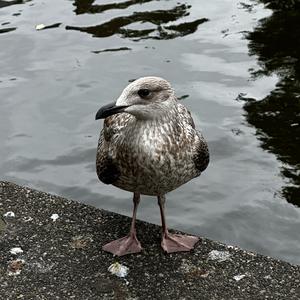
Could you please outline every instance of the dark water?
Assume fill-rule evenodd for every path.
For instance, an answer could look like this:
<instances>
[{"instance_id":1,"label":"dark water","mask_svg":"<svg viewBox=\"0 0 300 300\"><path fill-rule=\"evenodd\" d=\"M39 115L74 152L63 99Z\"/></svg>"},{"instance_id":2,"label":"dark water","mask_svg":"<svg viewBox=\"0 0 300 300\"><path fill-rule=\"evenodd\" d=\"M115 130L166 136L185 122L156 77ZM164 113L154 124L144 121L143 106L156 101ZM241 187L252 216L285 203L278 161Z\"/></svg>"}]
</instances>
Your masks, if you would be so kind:
<instances>
[{"instance_id":1,"label":"dark water","mask_svg":"<svg viewBox=\"0 0 300 300\"><path fill-rule=\"evenodd\" d=\"M94 121L94 115L100 106L117 98L122 89L133 79L148 75L161 76L169 80L184 103L191 109L197 126L201 128L209 143L212 161L206 172L196 179L168 195L167 213L170 226L250 249L295 263L300 263L299 152L300 97L299 72L299 6L297 1L264 1L267 8L260 2L241 2L233 0L189 1L157 1L153 0L103 1L84 0L80 1L16 1L0 1L0 169L1 179L9 180L68 197L93 205L125 214L131 215L131 195L116 188L100 184L95 173L95 153L99 131L102 125ZM138 214L141 219L159 223L158 206L153 198L145 196ZM45 30L35 31L35 26L44 23Z\"/></svg>"},{"instance_id":2,"label":"dark water","mask_svg":"<svg viewBox=\"0 0 300 300\"><path fill-rule=\"evenodd\" d=\"M246 119L249 123L257 128L256 132L258 137L262 142L263 149L270 151L275 154L282 163L280 167L282 175L287 179L287 183L282 187L282 194L287 201L295 205L300 206L300 94L300 44L296 41L300 41L300 1L293 6L288 4L294 1L288 1L285 3L265 0L266 3L276 11L271 17L261 20L255 30L246 35L250 42L249 45L250 55L258 55L259 66L256 70L251 70L251 74L254 79L264 76L268 76L272 74L277 74L279 78L275 88L268 95L262 99L253 99L245 97L246 103L244 107L247 113Z\"/></svg>"}]
</instances>

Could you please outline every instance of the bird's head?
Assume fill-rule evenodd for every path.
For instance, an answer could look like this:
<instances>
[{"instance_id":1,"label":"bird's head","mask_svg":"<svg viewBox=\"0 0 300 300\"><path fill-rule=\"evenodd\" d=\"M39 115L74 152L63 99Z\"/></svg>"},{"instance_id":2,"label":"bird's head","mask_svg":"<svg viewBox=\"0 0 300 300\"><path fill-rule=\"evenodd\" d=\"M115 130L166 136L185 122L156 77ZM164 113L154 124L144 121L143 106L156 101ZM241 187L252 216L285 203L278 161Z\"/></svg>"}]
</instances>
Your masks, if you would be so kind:
<instances>
[{"instance_id":1,"label":"bird's head","mask_svg":"<svg viewBox=\"0 0 300 300\"><path fill-rule=\"evenodd\" d=\"M176 100L173 89L168 81L158 77L145 77L138 79L128 85L123 91L116 102L104 106L96 113L96 119L102 119L114 114L124 112L134 115L138 119L158 119L166 115L175 104Z\"/></svg>"}]
</instances>

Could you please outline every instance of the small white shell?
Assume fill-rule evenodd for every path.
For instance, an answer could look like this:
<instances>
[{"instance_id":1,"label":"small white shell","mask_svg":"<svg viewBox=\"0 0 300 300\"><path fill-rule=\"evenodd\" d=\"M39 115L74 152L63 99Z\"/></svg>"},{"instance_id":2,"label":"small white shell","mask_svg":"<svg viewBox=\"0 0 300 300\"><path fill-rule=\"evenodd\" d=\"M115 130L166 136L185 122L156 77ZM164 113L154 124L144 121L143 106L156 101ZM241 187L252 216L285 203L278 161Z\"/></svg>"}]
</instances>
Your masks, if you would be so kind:
<instances>
[{"instance_id":1,"label":"small white shell","mask_svg":"<svg viewBox=\"0 0 300 300\"><path fill-rule=\"evenodd\" d=\"M54 223L59 217L59 215L57 214L52 214L50 218L51 218Z\"/></svg>"},{"instance_id":2,"label":"small white shell","mask_svg":"<svg viewBox=\"0 0 300 300\"><path fill-rule=\"evenodd\" d=\"M128 273L129 269L129 268L117 262L115 262L109 266L108 271L114 275L115 275L122 278L126 277Z\"/></svg>"},{"instance_id":3,"label":"small white shell","mask_svg":"<svg viewBox=\"0 0 300 300\"><path fill-rule=\"evenodd\" d=\"M5 217L15 217L15 213L11 211L9 211L4 214L2 215Z\"/></svg>"},{"instance_id":4,"label":"small white shell","mask_svg":"<svg viewBox=\"0 0 300 300\"><path fill-rule=\"evenodd\" d=\"M239 274L241 275L237 275L233 277L236 281L240 281L242 279L247 275L245 274Z\"/></svg>"},{"instance_id":5,"label":"small white shell","mask_svg":"<svg viewBox=\"0 0 300 300\"><path fill-rule=\"evenodd\" d=\"M228 260L230 257L231 256L229 252L228 251L224 251L212 250L208 255L208 259L213 260L217 260L218 262L222 262Z\"/></svg>"},{"instance_id":6,"label":"small white shell","mask_svg":"<svg viewBox=\"0 0 300 300\"><path fill-rule=\"evenodd\" d=\"M14 272L10 271L8 272L8 276L15 276L20 275L21 271L22 270L18 270Z\"/></svg>"},{"instance_id":7,"label":"small white shell","mask_svg":"<svg viewBox=\"0 0 300 300\"><path fill-rule=\"evenodd\" d=\"M13 247L15 248L10 249L10 253L14 255L20 254L24 252L21 247Z\"/></svg>"}]
</instances>

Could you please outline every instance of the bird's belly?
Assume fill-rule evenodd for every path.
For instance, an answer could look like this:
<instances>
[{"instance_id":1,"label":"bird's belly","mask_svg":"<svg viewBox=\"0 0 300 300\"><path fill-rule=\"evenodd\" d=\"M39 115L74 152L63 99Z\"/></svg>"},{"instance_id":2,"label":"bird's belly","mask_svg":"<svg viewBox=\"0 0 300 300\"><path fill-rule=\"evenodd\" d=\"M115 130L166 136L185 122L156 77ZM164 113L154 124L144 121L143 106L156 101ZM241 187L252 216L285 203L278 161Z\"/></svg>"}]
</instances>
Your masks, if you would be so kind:
<instances>
[{"instance_id":1,"label":"bird's belly","mask_svg":"<svg viewBox=\"0 0 300 300\"><path fill-rule=\"evenodd\" d=\"M131 155L127 155L127 162L125 165L123 160L118 162L119 169L121 174L118 180L113 184L116 186L125 190L133 192L139 192L146 195L157 195L164 194L173 190L195 177L200 175L199 171L195 169L195 166L191 156L188 152L181 151L180 157L177 153L166 153L160 154L156 152L141 152L137 153L131 152Z\"/></svg>"}]
</instances>

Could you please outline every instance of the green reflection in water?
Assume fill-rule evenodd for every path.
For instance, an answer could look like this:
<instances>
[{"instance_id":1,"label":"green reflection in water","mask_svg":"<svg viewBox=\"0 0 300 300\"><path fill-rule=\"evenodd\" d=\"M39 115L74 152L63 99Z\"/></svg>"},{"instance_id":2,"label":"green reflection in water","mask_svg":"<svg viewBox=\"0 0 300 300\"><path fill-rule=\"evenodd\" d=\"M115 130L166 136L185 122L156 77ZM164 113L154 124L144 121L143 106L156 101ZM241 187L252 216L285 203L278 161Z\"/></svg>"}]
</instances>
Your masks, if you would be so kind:
<instances>
[{"instance_id":1,"label":"green reflection in water","mask_svg":"<svg viewBox=\"0 0 300 300\"><path fill-rule=\"evenodd\" d=\"M0 0L0 8L5 7L12 5L18 4L22 4L26 1L23 0L19 0L9 1Z\"/></svg>"},{"instance_id":2,"label":"green reflection in water","mask_svg":"<svg viewBox=\"0 0 300 300\"><path fill-rule=\"evenodd\" d=\"M279 81L274 90L266 97L260 100L247 98L243 96L239 98L246 101L244 108L247 113L246 116L248 122L257 128L257 136L262 142L262 147L267 150L273 152L282 162L282 174L288 181L287 185L283 187L282 193L288 202L300 206L300 42L300 28L299 24L300 16L300 1L271 1L264 0L263 2L275 11L270 17L260 20L258 25L255 30L247 35L249 42L249 49L250 55L257 55L260 68L257 70L250 70L254 79L261 76L268 76L274 74L278 75Z\"/></svg>"},{"instance_id":3,"label":"green reflection in water","mask_svg":"<svg viewBox=\"0 0 300 300\"><path fill-rule=\"evenodd\" d=\"M133 5L146 3L148 2L157 1L159 0L131 0L117 3L113 3L103 4L102 5L98 4L94 4L95 0L76 0L74 4L76 8L75 10L76 14L91 13L99 13L103 12L107 10L118 9L125 9Z\"/></svg>"},{"instance_id":4,"label":"green reflection in water","mask_svg":"<svg viewBox=\"0 0 300 300\"><path fill-rule=\"evenodd\" d=\"M138 41L142 39L150 39L163 40L172 39L190 34L195 32L200 24L201 24L209 20L205 18L198 19L190 22L185 22L173 25L166 25L167 23L176 21L184 17L189 15L190 5L182 4L178 3L176 6L168 10L158 10L135 12L128 16L119 16L112 19L107 22L98 25L85 27L73 26L66 26L66 30L76 30L88 33L95 37L103 38L118 34L123 38L129 38L135 41ZM115 3L99 5L94 5L92 1L75 1L74 4L76 7L75 11L77 14L88 13L100 13L106 10L113 9L125 9L132 5L146 3L154 0L142 0L140 1L134 0L119 3ZM149 23L149 28L143 29L132 29L125 27L137 23Z\"/></svg>"}]
</instances>

